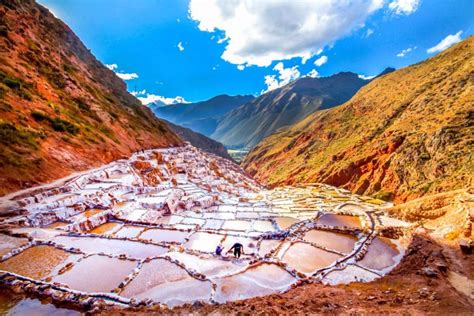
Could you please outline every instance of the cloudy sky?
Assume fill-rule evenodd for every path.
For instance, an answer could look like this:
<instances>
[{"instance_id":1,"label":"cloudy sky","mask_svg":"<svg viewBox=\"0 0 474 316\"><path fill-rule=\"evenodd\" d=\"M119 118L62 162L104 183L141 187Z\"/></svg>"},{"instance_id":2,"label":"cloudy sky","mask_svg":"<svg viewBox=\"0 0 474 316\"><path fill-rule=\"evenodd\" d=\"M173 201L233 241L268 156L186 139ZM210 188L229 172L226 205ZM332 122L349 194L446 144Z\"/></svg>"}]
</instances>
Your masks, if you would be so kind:
<instances>
[{"instance_id":1,"label":"cloudy sky","mask_svg":"<svg viewBox=\"0 0 474 316\"><path fill-rule=\"evenodd\" d=\"M160 99L166 103L203 100L219 94L260 94L303 76L328 76L341 71L353 71L365 78L370 78L389 66L400 68L430 57L474 33L474 0L265 0L96 0L38 0L69 25L98 58L127 83L129 89L145 103Z\"/></svg>"}]
</instances>

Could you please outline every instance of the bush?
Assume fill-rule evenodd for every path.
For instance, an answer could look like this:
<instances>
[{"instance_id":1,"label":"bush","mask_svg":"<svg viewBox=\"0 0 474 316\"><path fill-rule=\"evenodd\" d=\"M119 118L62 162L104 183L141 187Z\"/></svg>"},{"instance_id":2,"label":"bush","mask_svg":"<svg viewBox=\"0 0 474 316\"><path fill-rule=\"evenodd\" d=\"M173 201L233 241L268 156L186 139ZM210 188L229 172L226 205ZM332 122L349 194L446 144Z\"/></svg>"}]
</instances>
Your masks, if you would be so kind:
<instances>
[{"instance_id":1,"label":"bush","mask_svg":"<svg viewBox=\"0 0 474 316\"><path fill-rule=\"evenodd\" d=\"M56 118L52 118L43 113L35 111L31 113L32 117L37 121L48 121L53 129L56 131L63 132L67 132L73 135L75 135L80 131L79 127L78 127L70 122L62 119L58 117Z\"/></svg>"}]
</instances>

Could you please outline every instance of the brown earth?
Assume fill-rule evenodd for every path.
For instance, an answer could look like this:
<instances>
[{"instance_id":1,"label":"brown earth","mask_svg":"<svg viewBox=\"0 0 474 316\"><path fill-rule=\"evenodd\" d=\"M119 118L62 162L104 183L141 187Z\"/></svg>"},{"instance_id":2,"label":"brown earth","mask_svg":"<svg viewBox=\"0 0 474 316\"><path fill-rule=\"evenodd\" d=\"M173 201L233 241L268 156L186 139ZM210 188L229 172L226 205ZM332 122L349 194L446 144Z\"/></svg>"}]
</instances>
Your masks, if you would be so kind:
<instances>
[{"instance_id":1,"label":"brown earth","mask_svg":"<svg viewBox=\"0 0 474 316\"><path fill-rule=\"evenodd\" d=\"M141 148L180 145L182 141L135 98L127 92L125 83L96 59L69 27L52 15L48 10L31 0L1 0L0 8L0 195L66 176L72 172L98 166L129 154Z\"/></svg>"},{"instance_id":2,"label":"brown earth","mask_svg":"<svg viewBox=\"0 0 474 316\"><path fill-rule=\"evenodd\" d=\"M474 139L474 38L472 36L453 47L423 62L381 76L362 88L351 100L335 108L316 112L303 120L266 138L253 148L243 161L243 167L263 183L273 186L302 183L321 182L345 188L357 193L400 202L431 194L472 187L474 183L474 162L472 155Z\"/></svg>"}]
</instances>

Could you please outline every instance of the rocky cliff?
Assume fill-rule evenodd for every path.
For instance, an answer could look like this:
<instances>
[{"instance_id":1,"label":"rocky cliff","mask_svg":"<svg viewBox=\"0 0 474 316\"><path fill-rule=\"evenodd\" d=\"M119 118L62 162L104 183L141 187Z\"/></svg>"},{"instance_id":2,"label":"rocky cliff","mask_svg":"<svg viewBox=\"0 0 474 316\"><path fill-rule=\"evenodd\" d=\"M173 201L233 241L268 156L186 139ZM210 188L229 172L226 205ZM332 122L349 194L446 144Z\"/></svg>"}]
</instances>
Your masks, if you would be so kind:
<instances>
[{"instance_id":1,"label":"rocky cliff","mask_svg":"<svg viewBox=\"0 0 474 316\"><path fill-rule=\"evenodd\" d=\"M267 137L250 152L243 164L246 170L255 175L258 180L273 186L306 182L322 182L346 188L358 193L376 195L381 198L400 201L447 190L473 186L474 163L472 152L474 141L474 38L470 37L457 45L423 62L396 71L375 79L359 91L351 100L335 108L317 112L287 129Z\"/></svg>"},{"instance_id":2,"label":"rocky cliff","mask_svg":"<svg viewBox=\"0 0 474 316\"><path fill-rule=\"evenodd\" d=\"M127 92L125 83L96 59L69 27L52 15L48 10L31 0L1 0L0 6L0 194L64 176L72 172L96 166L129 154L139 148L177 145L183 143L170 129L137 100Z\"/></svg>"}]
</instances>

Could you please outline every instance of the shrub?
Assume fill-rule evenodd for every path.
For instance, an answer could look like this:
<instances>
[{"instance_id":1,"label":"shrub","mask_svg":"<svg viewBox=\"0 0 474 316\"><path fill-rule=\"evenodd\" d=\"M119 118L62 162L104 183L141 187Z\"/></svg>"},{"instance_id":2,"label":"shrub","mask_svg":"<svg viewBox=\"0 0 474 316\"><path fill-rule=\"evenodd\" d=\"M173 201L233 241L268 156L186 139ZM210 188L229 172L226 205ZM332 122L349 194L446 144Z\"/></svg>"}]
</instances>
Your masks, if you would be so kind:
<instances>
[{"instance_id":1,"label":"shrub","mask_svg":"<svg viewBox=\"0 0 474 316\"><path fill-rule=\"evenodd\" d=\"M67 132L73 135L75 135L80 131L79 127L78 127L70 122L62 119L58 117L56 118L52 118L43 113L35 111L31 113L32 117L37 121L48 121L53 129L56 131L63 132Z\"/></svg>"}]
</instances>

